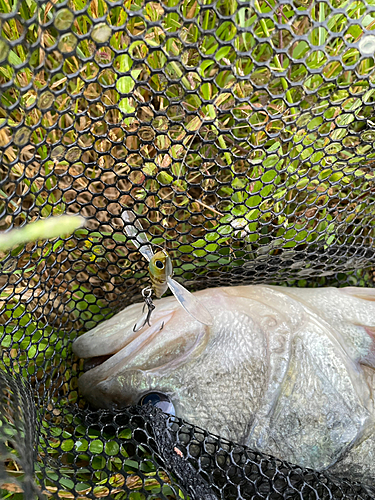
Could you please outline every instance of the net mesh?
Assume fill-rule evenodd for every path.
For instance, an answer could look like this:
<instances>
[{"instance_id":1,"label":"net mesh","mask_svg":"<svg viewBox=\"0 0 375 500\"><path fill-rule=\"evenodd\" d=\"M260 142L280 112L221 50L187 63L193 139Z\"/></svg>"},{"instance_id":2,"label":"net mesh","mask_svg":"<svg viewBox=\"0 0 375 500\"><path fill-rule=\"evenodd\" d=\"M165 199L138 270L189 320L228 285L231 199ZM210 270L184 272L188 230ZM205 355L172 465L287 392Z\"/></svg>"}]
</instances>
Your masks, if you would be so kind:
<instances>
[{"instance_id":1,"label":"net mesh","mask_svg":"<svg viewBox=\"0 0 375 500\"><path fill-rule=\"evenodd\" d=\"M175 277L191 289L252 283L281 283L297 286L345 285L372 286L374 219L374 96L375 8L372 1L255 0L243 3L233 0L106 1L102 0L36 1L0 0L0 230L6 230L51 215L79 213L88 219L87 226L68 238L27 244L1 254L1 406L2 494L64 498L238 498L372 498L365 486L287 464L224 440L149 408L135 408L116 413L92 411L78 393L77 382L84 363L72 355L71 344L79 332L86 331L132 302L141 301L141 290L149 283L147 265L130 238L126 238L120 214L126 206L135 212L153 244L165 244L173 260Z\"/></svg>"}]
</instances>

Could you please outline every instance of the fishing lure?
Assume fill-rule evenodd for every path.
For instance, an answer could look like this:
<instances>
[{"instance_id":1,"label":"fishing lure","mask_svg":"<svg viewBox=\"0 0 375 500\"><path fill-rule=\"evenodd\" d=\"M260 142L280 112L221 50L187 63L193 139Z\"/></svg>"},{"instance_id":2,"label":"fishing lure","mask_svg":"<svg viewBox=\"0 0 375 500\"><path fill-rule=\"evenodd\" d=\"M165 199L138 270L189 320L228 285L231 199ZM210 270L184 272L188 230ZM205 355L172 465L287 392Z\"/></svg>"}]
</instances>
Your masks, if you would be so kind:
<instances>
[{"instance_id":1,"label":"fishing lure","mask_svg":"<svg viewBox=\"0 0 375 500\"><path fill-rule=\"evenodd\" d=\"M131 237L142 255L146 258L149 263L149 269L152 287L147 287L141 291L145 300L145 304L148 308L145 314L136 324L132 330L138 331L147 323L149 324L152 311L155 307L152 302L151 295L153 290L157 298L161 298L167 290L169 288L179 303L193 318L206 325L212 325L212 317L208 310L182 285L172 278L173 272L172 260L166 250L162 249L155 254L141 225L133 212L126 210L120 215L125 223L125 231L128 236Z\"/></svg>"}]
</instances>

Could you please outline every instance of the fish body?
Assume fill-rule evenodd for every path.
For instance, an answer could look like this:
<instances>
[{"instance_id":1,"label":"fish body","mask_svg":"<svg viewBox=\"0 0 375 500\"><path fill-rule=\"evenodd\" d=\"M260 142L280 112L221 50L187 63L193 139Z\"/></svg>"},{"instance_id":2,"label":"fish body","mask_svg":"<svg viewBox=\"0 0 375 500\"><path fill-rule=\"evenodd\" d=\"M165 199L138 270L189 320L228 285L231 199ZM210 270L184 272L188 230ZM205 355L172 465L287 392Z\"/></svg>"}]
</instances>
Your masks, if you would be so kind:
<instances>
[{"instance_id":1,"label":"fish body","mask_svg":"<svg viewBox=\"0 0 375 500\"><path fill-rule=\"evenodd\" d=\"M83 374L78 381L81 392L95 407L118 408L137 403L148 393L165 393L173 403L176 415L211 432L299 465L320 470L326 469L345 476L375 484L375 407L374 400L375 378L375 291L371 289L345 288L298 289L257 285L211 289L194 293L197 300L210 312L213 319L210 326L193 319L171 296L157 301L152 324L135 333L132 327L142 308L142 304L132 305L79 338L73 343L73 350L80 357L110 356L106 361Z\"/></svg>"}]
</instances>

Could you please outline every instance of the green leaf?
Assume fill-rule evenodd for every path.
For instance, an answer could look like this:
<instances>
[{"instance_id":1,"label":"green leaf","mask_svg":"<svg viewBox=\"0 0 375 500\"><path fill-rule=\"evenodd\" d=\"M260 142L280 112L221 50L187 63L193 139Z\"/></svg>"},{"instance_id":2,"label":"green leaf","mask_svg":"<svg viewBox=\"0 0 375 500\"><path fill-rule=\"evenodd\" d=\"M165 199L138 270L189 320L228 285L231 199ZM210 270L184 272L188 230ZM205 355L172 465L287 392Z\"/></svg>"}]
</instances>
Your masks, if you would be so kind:
<instances>
[{"instance_id":1,"label":"green leaf","mask_svg":"<svg viewBox=\"0 0 375 500\"><path fill-rule=\"evenodd\" d=\"M23 62L20 58L14 51L10 51L8 56L9 62L10 62L12 66L17 66L22 64Z\"/></svg>"},{"instance_id":2,"label":"green leaf","mask_svg":"<svg viewBox=\"0 0 375 500\"><path fill-rule=\"evenodd\" d=\"M191 252L193 249L193 247L189 245L182 245L184 246L180 246L178 250L182 253L191 253Z\"/></svg>"},{"instance_id":3,"label":"green leaf","mask_svg":"<svg viewBox=\"0 0 375 500\"><path fill-rule=\"evenodd\" d=\"M94 440L90 442L89 448L91 453L97 454L101 454L104 448L103 443L101 440Z\"/></svg>"},{"instance_id":4,"label":"green leaf","mask_svg":"<svg viewBox=\"0 0 375 500\"><path fill-rule=\"evenodd\" d=\"M217 51L215 55L215 59L218 61L220 61L222 58L227 56L231 50L232 47L230 46L224 46Z\"/></svg>"},{"instance_id":5,"label":"green leaf","mask_svg":"<svg viewBox=\"0 0 375 500\"><path fill-rule=\"evenodd\" d=\"M263 183L267 183L273 181L274 178L276 177L277 173L275 170L269 170L264 173L261 179Z\"/></svg>"},{"instance_id":6,"label":"green leaf","mask_svg":"<svg viewBox=\"0 0 375 500\"><path fill-rule=\"evenodd\" d=\"M119 107L122 112L126 114L133 114L135 111L135 107L130 104L129 99L130 98L125 98L121 100L119 104Z\"/></svg>"},{"instance_id":7,"label":"green leaf","mask_svg":"<svg viewBox=\"0 0 375 500\"><path fill-rule=\"evenodd\" d=\"M135 85L135 82L131 76L124 76L119 78L116 84L117 91L118 89L120 93L125 94L131 93Z\"/></svg>"},{"instance_id":8,"label":"green leaf","mask_svg":"<svg viewBox=\"0 0 375 500\"><path fill-rule=\"evenodd\" d=\"M13 229L11 231L0 233L0 250L5 251L9 250L18 245L22 245L26 243L44 239L49 239L71 234L77 229L83 225L84 221L83 217L77 216L67 216L55 217L50 217L46 219L27 224L21 228Z\"/></svg>"},{"instance_id":9,"label":"green leaf","mask_svg":"<svg viewBox=\"0 0 375 500\"><path fill-rule=\"evenodd\" d=\"M253 196L252 196L246 201L246 205L249 207L255 207L259 206L262 201L262 200L261 196L257 195Z\"/></svg>"}]
</instances>

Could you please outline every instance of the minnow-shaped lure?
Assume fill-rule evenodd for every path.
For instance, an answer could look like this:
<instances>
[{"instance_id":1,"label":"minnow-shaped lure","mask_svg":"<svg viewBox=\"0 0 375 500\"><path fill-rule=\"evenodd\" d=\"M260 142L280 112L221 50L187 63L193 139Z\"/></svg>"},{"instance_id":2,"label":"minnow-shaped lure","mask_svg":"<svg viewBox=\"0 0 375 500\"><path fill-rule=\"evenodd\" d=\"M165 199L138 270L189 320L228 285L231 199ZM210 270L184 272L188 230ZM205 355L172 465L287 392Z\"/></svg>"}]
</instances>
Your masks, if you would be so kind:
<instances>
[{"instance_id":1,"label":"minnow-shaped lure","mask_svg":"<svg viewBox=\"0 0 375 500\"><path fill-rule=\"evenodd\" d=\"M153 250L143 229L140 223L133 212L126 210L120 215L125 223L125 233L130 236L142 255L146 258L149 263L149 269L152 286L152 291L148 286L141 292L149 309L142 318L138 321L134 327L134 331L140 330L145 324L149 322L154 305L151 300L151 294L153 290L157 298L161 298L167 290L169 288L182 307L194 318L203 324L208 325L212 325L212 317L208 310L182 285L172 278L173 272L173 268L172 261L167 251L163 249L154 254Z\"/></svg>"}]
</instances>

